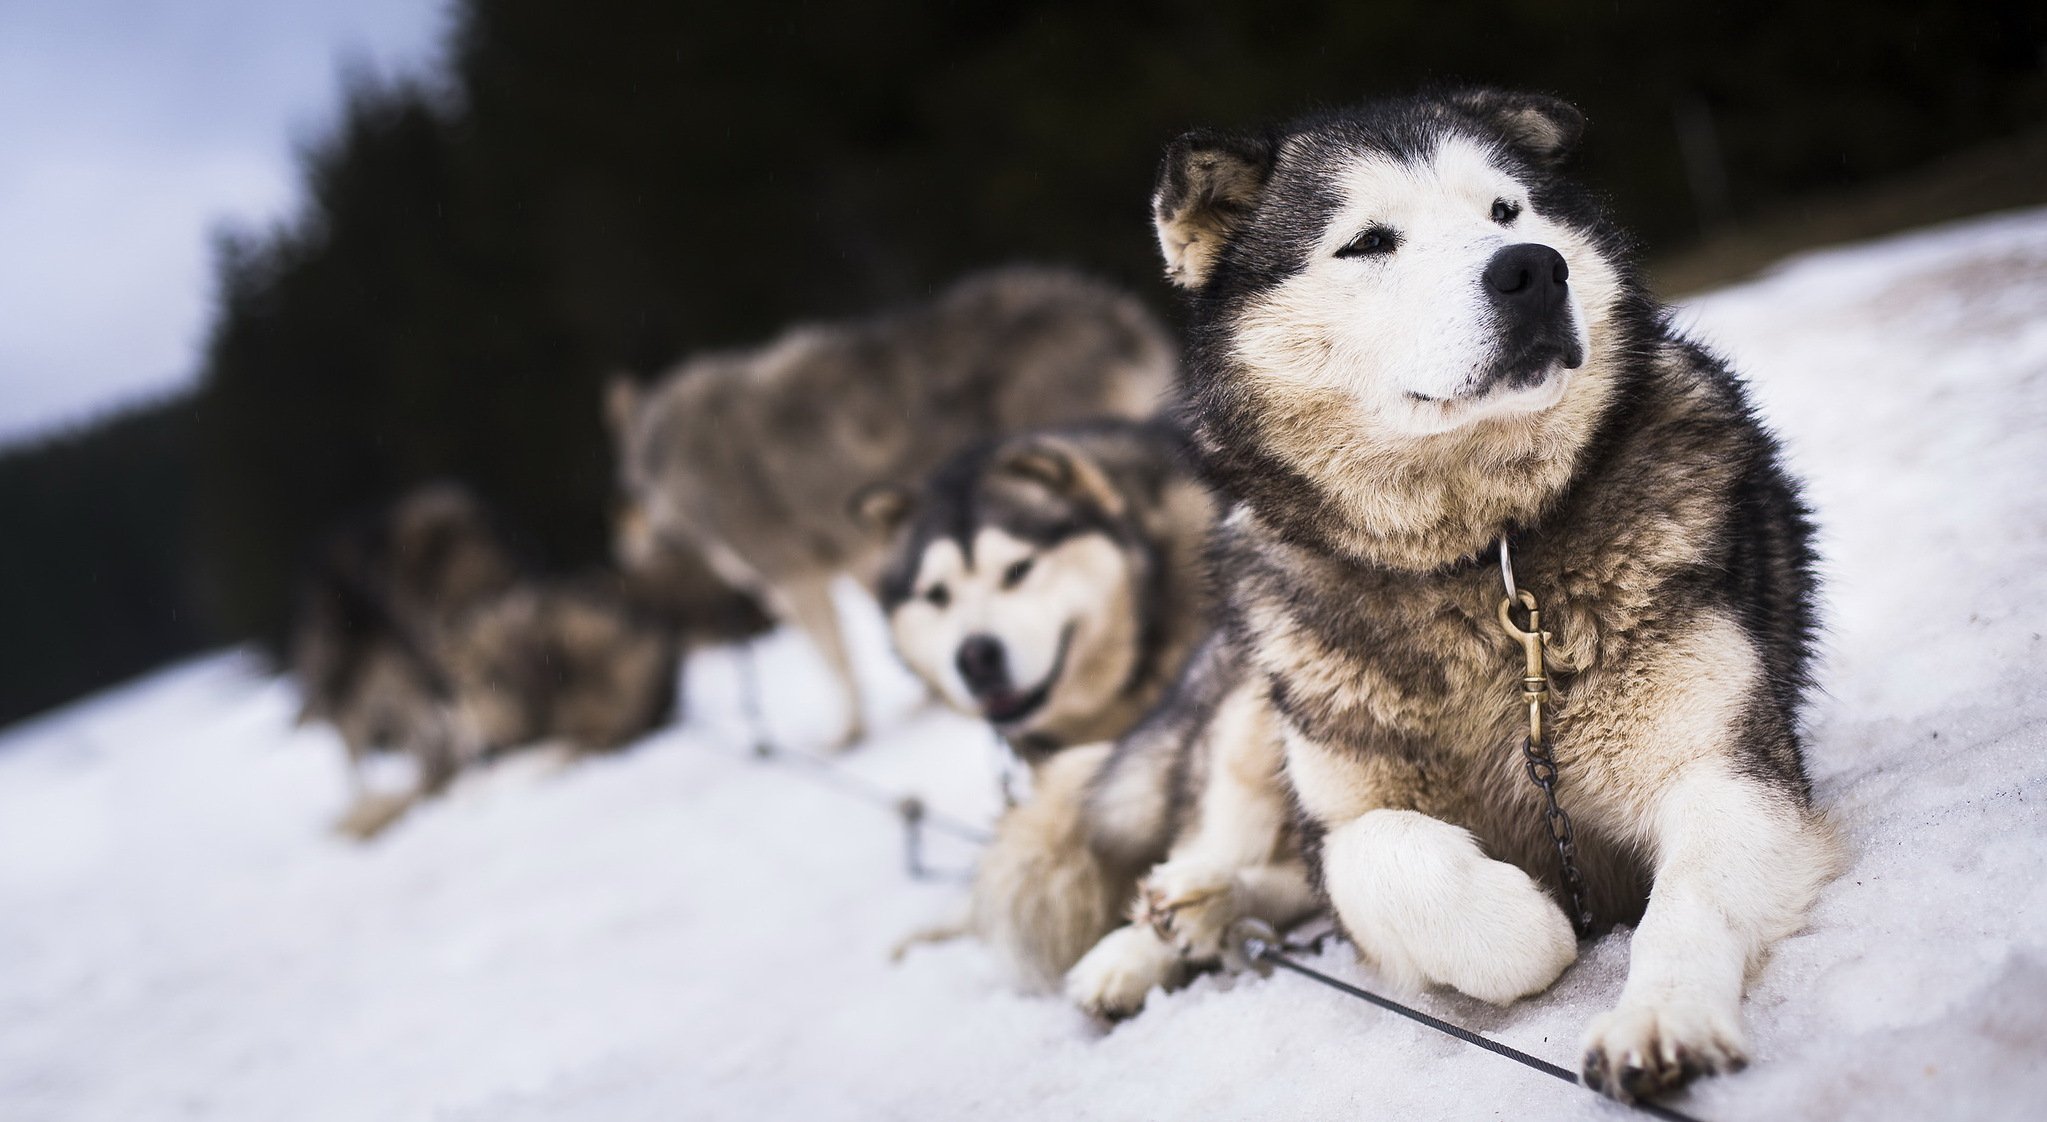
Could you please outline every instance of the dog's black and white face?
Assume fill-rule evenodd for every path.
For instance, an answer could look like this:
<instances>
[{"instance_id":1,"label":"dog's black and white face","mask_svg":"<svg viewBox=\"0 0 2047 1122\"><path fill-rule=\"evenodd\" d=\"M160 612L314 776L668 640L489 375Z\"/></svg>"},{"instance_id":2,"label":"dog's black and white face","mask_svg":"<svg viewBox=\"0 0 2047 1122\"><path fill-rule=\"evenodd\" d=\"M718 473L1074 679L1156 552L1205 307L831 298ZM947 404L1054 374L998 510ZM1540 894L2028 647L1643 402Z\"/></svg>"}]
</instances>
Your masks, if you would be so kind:
<instances>
[{"instance_id":1,"label":"dog's black and white face","mask_svg":"<svg viewBox=\"0 0 2047 1122\"><path fill-rule=\"evenodd\" d=\"M1100 678L1084 679L1070 672L1082 664L1099 664L1103 646L1130 641L1115 625L1129 616L1130 575L1121 550L1100 534L1081 534L1050 542L1034 541L994 525L977 531L969 544L949 538L934 539L922 550L908 596L895 605L888 618L898 650L913 669L959 708L1013 731L1025 731L1080 705Z\"/></svg>"},{"instance_id":2,"label":"dog's black and white face","mask_svg":"<svg viewBox=\"0 0 2047 1122\"><path fill-rule=\"evenodd\" d=\"M1549 98L1481 92L1376 106L1299 124L1274 136L1248 140L1190 134L1170 151L1153 206L1170 277L1198 291L1228 328L1231 363L1266 392L1344 403L1356 438L1373 442L1429 437L1493 420L1527 417L1559 405L1596 351L1621 285L1603 236L1551 172L1583 124L1574 110Z\"/></svg>"},{"instance_id":3,"label":"dog's black and white face","mask_svg":"<svg viewBox=\"0 0 2047 1122\"><path fill-rule=\"evenodd\" d=\"M1139 561L1113 523L1114 495L1080 452L1041 441L950 464L916 497L902 492L870 499L862 517L892 530L894 543L884 571L881 596L896 649L906 664L957 709L988 720L1012 740L1087 725L1122 692L1140 655Z\"/></svg>"}]
</instances>

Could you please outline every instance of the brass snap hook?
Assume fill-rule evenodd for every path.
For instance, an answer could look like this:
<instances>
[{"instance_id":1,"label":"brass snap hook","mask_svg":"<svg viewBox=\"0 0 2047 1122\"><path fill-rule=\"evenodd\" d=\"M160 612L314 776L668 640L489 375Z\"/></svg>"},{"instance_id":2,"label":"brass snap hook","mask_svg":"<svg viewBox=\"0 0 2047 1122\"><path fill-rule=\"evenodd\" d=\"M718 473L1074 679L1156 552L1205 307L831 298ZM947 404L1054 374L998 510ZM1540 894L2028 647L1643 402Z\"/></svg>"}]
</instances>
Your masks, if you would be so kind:
<instances>
[{"instance_id":1,"label":"brass snap hook","mask_svg":"<svg viewBox=\"0 0 2047 1122\"><path fill-rule=\"evenodd\" d=\"M1524 675L1522 681L1522 697L1528 707L1529 739L1534 745L1543 743L1542 706L1549 692L1545 662L1545 645L1551 636L1541 629L1541 616L1537 599L1523 588L1500 602L1498 613L1499 621L1506 632L1522 644L1524 655ZM1513 613L1517 601L1527 612L1528 626L1525 630L1514 622Z\"/></svg>"}]
</instances>

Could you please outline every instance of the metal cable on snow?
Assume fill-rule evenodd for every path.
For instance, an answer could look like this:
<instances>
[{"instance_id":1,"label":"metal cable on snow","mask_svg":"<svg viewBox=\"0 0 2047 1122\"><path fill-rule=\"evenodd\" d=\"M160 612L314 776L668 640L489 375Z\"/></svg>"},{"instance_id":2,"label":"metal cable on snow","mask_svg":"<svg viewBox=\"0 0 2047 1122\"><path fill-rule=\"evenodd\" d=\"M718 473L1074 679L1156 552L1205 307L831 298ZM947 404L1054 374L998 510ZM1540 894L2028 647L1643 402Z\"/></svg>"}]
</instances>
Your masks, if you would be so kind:
<instances>
[{"instance_id":1,"label":"metal cable on snow","mask_svg":"<svg viewBox=\"0 0 2047 1122\"><path fill-rule=\"evenodd\" d=\"M926 826L971 844L986 845L993 839L990 833L958 819L929 809L920 797L897 793L861 777L823 757L808 752L779 748L768 738L759 695L757 671L750 643L739 645L740 696L743 713L753 737L751 756L754 760L788 764L828 786L895 814L903 825L905 870L915 880L965 880L966 873L932 869L923 862L922 832Z\"/></svg>"},{"instance_id":2,"label":"metal cable on snow","mask_svg":"<svg viewBox=\"0 0 2047 1122\"><path fill-rule=\"evenodd\" d=\"M1439 1018L1310 968L1289 956L1270 926L1254 918L1240 921L1231 932L1242 960L1252 964L1263 963L1278 967L1421 1024L1466 1043L1504 1057L1565 1082L1583 1087L1579 1074ZM1634 1101L1623 1104L1666 1122L1701 1122L1697 1118L1678 1110L1647 1101Z\"/></svg>"}]
</instances>

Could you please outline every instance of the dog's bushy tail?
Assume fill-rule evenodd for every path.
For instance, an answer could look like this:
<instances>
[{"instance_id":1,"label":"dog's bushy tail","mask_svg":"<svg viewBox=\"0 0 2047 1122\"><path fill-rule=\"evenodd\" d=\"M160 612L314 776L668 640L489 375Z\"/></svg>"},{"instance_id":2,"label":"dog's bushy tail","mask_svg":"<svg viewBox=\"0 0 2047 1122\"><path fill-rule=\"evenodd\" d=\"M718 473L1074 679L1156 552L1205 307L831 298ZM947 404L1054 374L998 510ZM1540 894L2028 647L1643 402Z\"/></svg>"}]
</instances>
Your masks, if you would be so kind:
<instances>
[{"instance_id":1,"label":"dog's bushy tail","mask_svg":"<svg viewBox=\"0 0 2047 1122\"><path fill-rule=\"evenodd\" d=\"M1063 750L1040 766L1030 801L1010 811L997 826L996 836L978 865L973 891L972 927L1009 964L1023 986L1035 992L1057 992L1066 971L1102 937L1121 923L1135 888L1135 872L1106 862L1089 843L1084 800L1090 783L1108 756L1109 744L1098 744Z\"/></svg>"}]
</instances>

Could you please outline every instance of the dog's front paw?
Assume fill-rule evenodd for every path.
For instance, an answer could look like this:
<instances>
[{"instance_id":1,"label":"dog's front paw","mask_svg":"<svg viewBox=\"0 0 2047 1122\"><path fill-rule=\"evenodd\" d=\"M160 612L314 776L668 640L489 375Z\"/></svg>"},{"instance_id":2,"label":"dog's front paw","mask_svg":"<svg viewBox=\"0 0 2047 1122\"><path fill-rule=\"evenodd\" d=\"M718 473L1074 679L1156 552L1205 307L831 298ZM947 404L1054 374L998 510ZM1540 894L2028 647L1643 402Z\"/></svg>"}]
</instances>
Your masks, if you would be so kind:
<instances>
[{"instance_id":1,"label":"dog's front paw","mask_svg":"<svg viewBox=\"0 0 2047 1122\"><path fill-rule=\"evenodd\" d=\"M1736 1011L1722 1010L1708 1003L1665 1002L1660 1004L1625 1004L1596 1018L1587 1032L1581 1075L1586 1087L1624 1102L1652 1098L1674 1089L1699 1076L1739 1070L1747 1064L1747 1052Z\"/></svg>"},{"instance_id":2,"label":"dog's front paw","mask_svg":"<svg viewBox=\"0 0 2047 1122\"><path fill-rule=\"evenodd\" d=\"M1148 927L1133 923L1108 934L1067 972L1064 989L1068 997L1090 1015L1112 1019L1130 1016L1139 1011L1152 988L1171 984L1182 970L1180 956Z\"/></svg>"},{"instance_id":3,"label":"dog's front paw","mask_svg":"<svg viewBox=\"0 0 2047 1122\"><path fill-rule=\"evenodd\" d=\"M1151 927L1161 941L1172 947L1181 958L1193 961L1206 961L1219 957L1228 928L1240 915L1234 878L1227 873L1193 865L1168 862L1154 869L1140 885L1134 920Z\"/></svg>"},{"instance_id":4,"label":"dog's front paw","mask_svg":"<svg viewBox=\"0 0 2047 1122\"><path fill-rule=\"evenodd\" d=\"M1569 921L1554 901L1521 868L1486 857L1468 831L1414 812L1379 809L1329 833L1323 844L1325 879L1338 918L1356 946L1396 987L1417 989L1429 984L1447 985L1472 997L1503 1005L1547 988L1576 958L1576 944Z\"/></svg>"}]
</instances>

